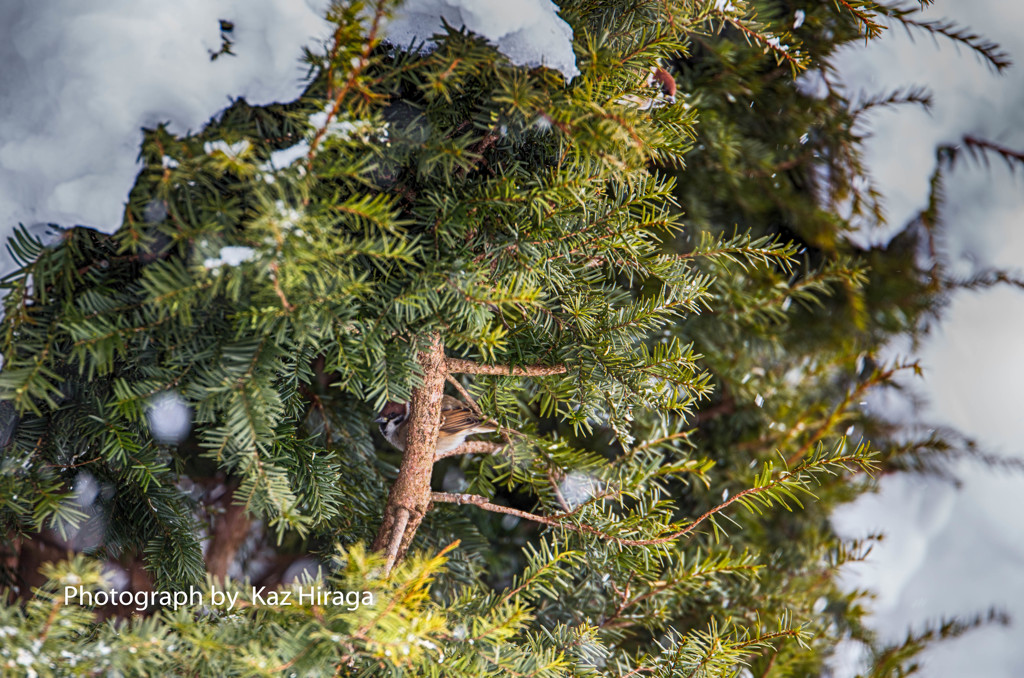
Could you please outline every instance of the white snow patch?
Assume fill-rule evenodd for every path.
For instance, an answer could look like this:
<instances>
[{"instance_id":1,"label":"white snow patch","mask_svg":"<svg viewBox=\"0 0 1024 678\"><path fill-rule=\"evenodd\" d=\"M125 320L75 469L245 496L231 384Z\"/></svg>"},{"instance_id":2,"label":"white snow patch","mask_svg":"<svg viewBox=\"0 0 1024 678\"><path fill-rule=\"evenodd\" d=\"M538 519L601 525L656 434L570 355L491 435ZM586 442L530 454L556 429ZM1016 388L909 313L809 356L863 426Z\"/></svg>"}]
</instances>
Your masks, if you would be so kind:
<instances>
[{"instance_id":1,"label":"white snow patch","mask_svg":"<svg viewBox=\"0 0 1024 678\"><path fill-rule=\"evenodd\" d=\"M272 152L269 162L260 168L264 171L272 171L276 169L282 169L289 166L295 161L301 158L306 157L310 149L308 142L302 141L295 145L284 149Z\"/></svg>"},{"instance_id":2,"label":"white snow patch","mask_svg":"<svg viewBox=\"0 0 1024 678\"><path fill-rule=\"evenodd\" d=\"M279 218L279 223L281 227L287 230L293 230L298 224L302 217L302 213L298 210L282 201L278 201L274 204Z\"/></svg>"},{"instance_id":3,"label":"white snow patch","mask_svg":"<svg viewBox=\"0 0 1024 678\"><path fill-rule=\"evenodd\" d=\"M326 125L326 136L333 136L347 141L355 135L363 139L374 134L386 140L388 136L387 129L387 123L380 127L376 127L372 122L365 120L334 119L328 124L327 120L328 116L327 112L318 112L309 117L309 122L315 130L323 129Z\"/></svg>"},{"instance_id":4,"label":"white snow patch","mask_svg":"<svg viewBox=\"0 0 1024 678\"><path fill-rule=\"evenodd\" d=\"M328 112L324 111L320 111L309 116L308 120L310 125L315 129L319 129L327 126L327 133L338 132L343 132L348 129L342 122L336 119L331 121L328 125Z\"/></svg>"},{"instance_id":5,"label":"white snow patch","mask_svg":"<svg viewBox=\"0 0 1024 678\"><path fill-rule=\"evenodd\" d=\"M204 268L211 269L226 265L234 267L239 265L245 261L251 260L255 254L254 248L243 246L225 246L220 249L218 258L208 258L204 260Z\"/></svg>"},{"instance_id":6,"label":"white snow patch","mask_svg":"<svg viewBox=\"0 0 1024 678\"><path fill-rule=\"evenodd\" d=\"M559 489L570 510L574 509L594 497L601 490L601 484L599 480L579 471L571 471L562 481L559 485Z\"/></svg>"},{"instance_id":7,"label":"white snow patch","mask_svg":"<svg viewBox=\"0 0 1024 678\"><path fill-rule=\"evenodd\" d=\"M233 159L237 159L244 155L251 147L250 141L244 139L229 145L226 141L220 140L204 143L204 152L209 155L219 152Z\"/></svg>"},{"instance_id":8,"label":"white snow patch","mask_svg":"<svg viewBox=\"0 0 1024 678\"><path fill-rule=\"evenodd\" d=\"M99 493L99 485L95 479L90 473L83 471L78 476L75 481L74 487L75 501L80 507L87 507L91 505Z\"/></svg>"},{"instance_id":9,"label":"white snow patch","mask_svg":"<svg viewBox=\"0 0 1024 678\"><path fill-rule=\"evenodd\" d=\"M171 391L165 391L154 396L149 403L147 410L147 417L152 435L160 444L175 445L185 439L191 429L192 419L191 409L178 393Z\"/></svg>"},{"instance_id":10,"label":"white snow patch","mask_svg":"<svg viewBox=\"0 0 1024 678\"><path fill-rule=\"evenodd\" d=\"M806 15L805 11L801 9L796 9L794 16L793 30L797 29L801 27L805 21Z\"/></svg>"},{"instance_id":11,"label":"white snow patch","mask_svg":"<svg viewBox=\"0 0 1024 678\"><path fill-rule=\"evenodd\" d=\"M167 122L172 133L198 129L233 97L243 97L253 105L293 99L302 91L304 70L299 60L302 46L330 32L323 15L327 2L282 0L106 0L99 2L56 0L35 3L26 1L0 2L0 92L0 238L18 223L55 222L65 226L86 224L109 234L121 225L124 202L138 172L139 129ZM221 46L219 19L233 20L233 55L210 61L210 53ZM10 269L10 257L0 249L0 269Z\"/></svg>"},{"instance_id":12,"label":"white snow patch","mask_svg":"<svg viewBox=\"0 0 1024 678\"><path fill-rule=\"evenodd\" d=\"M430 41L432 35L445 32L441 18L455 28L463 27L487 39L514 64L529 67L545 66L560 71L568 80L580 74L572 47L573 29L557 15L558 7L549 0L407 0L385 28L385 35L394 44L403 48Z\"/></svg>"}]
</instances>

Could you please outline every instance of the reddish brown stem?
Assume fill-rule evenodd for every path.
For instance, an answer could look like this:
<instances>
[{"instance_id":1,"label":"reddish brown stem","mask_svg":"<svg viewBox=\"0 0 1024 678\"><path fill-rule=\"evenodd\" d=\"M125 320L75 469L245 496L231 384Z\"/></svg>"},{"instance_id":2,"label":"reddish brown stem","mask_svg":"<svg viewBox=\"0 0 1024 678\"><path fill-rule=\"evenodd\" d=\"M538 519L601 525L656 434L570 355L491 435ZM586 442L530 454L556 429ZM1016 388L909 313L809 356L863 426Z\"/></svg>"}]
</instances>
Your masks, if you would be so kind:
<instances>
[{"instance_id":1,"label":"reddish brown stem","mask_svg":"<svg viewBox=\"0 0 1024 678\"><path fill-rule=\"evenodd\" d=\"M465 401L473 410L476 414L482 417L483 415L475 400L460 382L449 374L446 376L446 380L456 388Z\"/></svg>"},{"instance_id":2,"label":"reddish brown stem","mask_svg":"<svg viewBox=\"0 0 1024 678\"><path fill-rule=\"evenodd\" d=\"M270 267L272 273L272 277L274 289L282 304L286 311L290 312L294 311L294 307L288 300L280 284L279 268L277 262L271 262Z\"/></svg>"}]
</instances>

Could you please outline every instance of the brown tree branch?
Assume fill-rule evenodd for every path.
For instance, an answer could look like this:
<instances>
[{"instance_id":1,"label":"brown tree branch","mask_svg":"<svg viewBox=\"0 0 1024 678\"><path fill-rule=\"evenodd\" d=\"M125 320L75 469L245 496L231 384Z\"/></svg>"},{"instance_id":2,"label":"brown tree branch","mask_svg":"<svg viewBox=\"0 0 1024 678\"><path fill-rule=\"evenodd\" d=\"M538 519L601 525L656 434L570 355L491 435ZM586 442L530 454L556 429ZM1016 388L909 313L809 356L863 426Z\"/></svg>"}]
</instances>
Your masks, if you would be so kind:
<instances>
[{"instance_id":1,"label":"brown tree branch","mask_svg":"<svg viewBox=\"0 0 1024 678\"><path fill-rule=\"evenodd\" d=\"M418 359L422 372L422 385L413 390L407 427L407 439L398 476L390 491L382 522L373 544L373 550L385 554L385 572L389 574L395 564L404 557L434 495L430 491L432 465L439 459L459 454L478 453L495 453L505 446L484 442L468 442L442 455L436 453L445 380L452 382L477 413L479 408L462 385L450 376L450 372L529 376L559 374L567 371L565 365L515 367L507 366L483 365L466 360L446 358L440 334L434 332L427 349L419 354ZM508 444L510 430L503 430L502 434Z\"/></svg>"},{"instance_id":2,"label":"brown tree branch","mask_svg":"<svg viewBox=\"0 0 1024 678\"><path fill-rule=\"evenodd\" d=\"M508 514L536 522L553 526L561 527L562 523L555 519L523 511L509 507L491 503L485 497L478 495L440 492L432 492L431 497L432 501L443 503L470 504L494 512Z\"/></svg>"},{"instance_id":3,"label":"brown tree branch","mask_svg":"<svg viewBox=\"0 0 1024 678\"><path fill-rule=\"evenodd\" d=\"M234 502L234 489L229 489L213 503L220 510L214 515L206 557L207 570L219 583L224 581L230 566L249 532L252 523L243 505Z\"/></svg>"},{"instance_id":4,"label":"brown tree branch","mask_svg":"<svg viewBox=\"0 0 1024 678\"><path fill-rule=\"evenodd\" d=\"M486 365L467 360L454 358L447 358L447 372L454 373L477 374L507 376L544 376L567 373L567 367L561 364L551 365L514 366L502 365Z\"/></svg>"},{"instance_id":5,"label":"brown tree branch","mask_svg":"<svg viewBox=\"0 0 1024 678\"><path fill-rule=\"evenodd\" d=\"M551 517L532 513L509 507L491 503L484 497L479 495L438 492L432 492L431 497L432 501L443 503L470 504L488 511L510 515L535 522L555 527L592 534L627 545L645 545L649 543L660 543L661 540L628 540L610 535L588 525L576 525L562 521L567 515ZM665 541L670 541L666 537Z\"/></svg>"},{"instance_id":6,"label":"brown tree branch","mask_svg":"<svg viewBox=\"0 0 1024 678\"><path fill-rule=\"evenodd\" d=\"M435 462L441 459L453 456L472 454L494 454L504 449L505 445L484 441L468 441L455 448L446 452L440 452L436 453L434 458Z\"/></svg>"},{"instance_id":7,"label":"brown tree branch","mask_svg":"<svg viewBox=\"0 0 1024 678\"><path fill-rule=\"evenodd\" d=\"M407 529L410 516L410 510L400 505L396 511L396 517L390 533L388 536L388 541L385 552L386 560L385 572L389 572L399 558L399 553Z\"/></svg>"},{"instance_id":8,"label":"brown tree branch","mask_svg":"<svg viewBox=\"0 0 1024 678\"><path fill-rule=\"evenodd\" d=\"M273 261L270 266L272 273L271 277L273 281L273 287L283 306L286 311L291 312L296 308L289 302L280 284L279 268L277 262Z\"/></svg>"},{"instance_id":9,"label":"brown tree branch","mask_svg":"<svg viewBox=\"0 0 1024 678\"><path fill-rule=\"evenodd\" d=\"M787 472L767 485L748 488L731 496L725 501L711 508L687 525L667 535L645 539L626 539L609 534L588 525L577 525L562 521L569 515L551 516L544 516L492 503L482 496L469 494L461 494L437 492L431 493L432 501L445 503L470 504L489 511L511 515L554 527L590 534L628 546L641 546L656 545L671 542L694 531L701 523L715 515L743 497L760 493L778 485L786 478L791 477L796 472Z\"/></svg>"},{"instance_id":10,"label":"brown tree branch","mask_svg":"<svg viewBox=\"0 0 1024 678\"><path fill-rule=\"evenodd\" d=\"M396 562L404 556L430 503L430 482L440 424L441 404L447 372L443 345L439 333L430 335L430 345L417 356L422 372L422 385L413 390L407 429L407 440L398 475L390 491L381 526L373 544L373 550L386 554L385 572L389 573Z\"/></svg>"}]
</instances>

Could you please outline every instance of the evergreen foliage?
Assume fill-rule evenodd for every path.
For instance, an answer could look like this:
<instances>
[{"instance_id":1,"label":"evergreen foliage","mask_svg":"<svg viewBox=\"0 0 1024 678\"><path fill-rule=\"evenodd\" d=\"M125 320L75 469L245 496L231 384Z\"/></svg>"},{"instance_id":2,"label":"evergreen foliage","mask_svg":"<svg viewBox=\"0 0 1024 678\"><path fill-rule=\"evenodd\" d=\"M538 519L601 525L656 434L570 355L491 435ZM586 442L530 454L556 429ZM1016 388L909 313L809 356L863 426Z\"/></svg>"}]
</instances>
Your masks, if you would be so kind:
<instances>
[{"instance_id":1,"label":"evergreen foliage","mask_svg":"<svg viewBox=\"0 0 1024 678\"><path fill-rule=\"evenodd\" d=\"M1007 61L994 45L954 26L916 21L916 9L867 2L569 0L559 5L574 30L580 75L569 84L553 70L513 67L483 40L452 26L431 52L403 51L380 41L380 24L391 4L334 3L329 13L336 30L322 51L308 51L309 85L299 101L257 108L238 100L197 134L178 136L161 126L144 132L140 172L116 234L69 228L48 248L20 229L9 245L22 268L5 279L0 392L11 424L0 463L0 530L6 549L7 605L0 607L0 672L5 675L414 676L821 676L837 642L864 642L876 677L908 675L923 645L991 619L950 622L886 648L862 624L864 594L840 592L833 579L839 565L863 557L870 544L842 542L828 527L828 511L871 487L869 471L940 468L951 450L971 447L948 431L921 441L858 407L863 397L915 363L878 364L877 349L898 334L920 335L955 286L1006 282L1000 271L966 283L946 276L941 259L919 253L938 228L938 204L886 247L859 248L848 236L879 224L883 212L861 162L859 122L872 107L929 101L916 88L859 102L832 83L828 58L839 46L875 35L885 20L959 40L1001 69ZM439 340L450 389L502 425L494 445L436 460L431 507L404 534L414 547L405 559L369 549L394 518L394 480L407 460L373 433L375 413L388 401L409 401L431 378L423 358ZM64 586L109 589L102 561L130 571L132 591L229 590L241 603L154 610L104 609L108 622L63 599ZM313 557L323 589L373 594L365 605L273 604L251 593L278 585L289 565ZM154 434L149 421L154 397L169 393L188 403L194 423L187 439L170 441ZM654 107L634 103L657 96L646 76L664 62L680 86L678 103ZM40 581L24 568L44 543L70 544L88 554L46 566Z\"/></svg>"}]
</instances>

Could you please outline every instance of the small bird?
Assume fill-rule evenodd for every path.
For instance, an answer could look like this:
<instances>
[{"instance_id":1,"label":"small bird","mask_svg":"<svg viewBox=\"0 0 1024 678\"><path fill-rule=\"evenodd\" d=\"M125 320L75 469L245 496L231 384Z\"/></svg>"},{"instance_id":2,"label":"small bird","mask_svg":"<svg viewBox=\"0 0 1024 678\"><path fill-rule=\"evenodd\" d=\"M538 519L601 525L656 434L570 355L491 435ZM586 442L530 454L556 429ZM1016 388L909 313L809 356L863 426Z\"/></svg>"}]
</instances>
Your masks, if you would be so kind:
<instances>
[{"instance_id":1,"label":"small bird","mask_svg":"<svg viewBox=\"0 0 1024 678\"><path fill-rule=\"evenodd\" d=\"M676 103L677 86L673 76L663 67L659 66L651 68L647 77L644 82L645 88L658 88L658 93L653 97L648 97L630 94L624 96L616 101L620 104L634 106L641 110L648 110Z\"/></svg>"},{"instance_id":2,"label":"small bird","mask_svg":"<svg viewBox=\"0 0 1024 678\"><path fill-rule=\"evenodd\" d=\"M657 67L649 78L648 83L653 86L656 82L661 88L661 93L669 103L676 103L676 98L677 86L674 78L664 67Z\"/></svg>"},{"instance_id":3,"label":"small bird","mask_svg":"<svg viewBox=\"0 0 1024 678\"><path fill-rule=\"evenodd\" d=\"M462 444L468 435L493 432L498 429L488 422L465 403L451 396L444 395L441 404L441 417L439 434L435 450L436 454L450 451ZM407 437L407 421L410 411L409 403L388 402L374 421L379 424L380 432L388 442L398 449L404 451Z\"/></svg>"}]
</instances>

